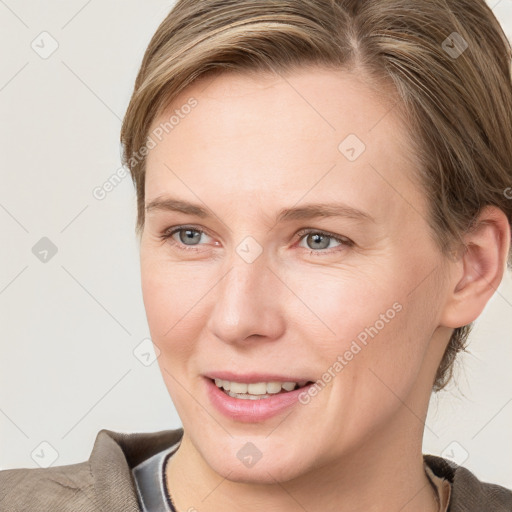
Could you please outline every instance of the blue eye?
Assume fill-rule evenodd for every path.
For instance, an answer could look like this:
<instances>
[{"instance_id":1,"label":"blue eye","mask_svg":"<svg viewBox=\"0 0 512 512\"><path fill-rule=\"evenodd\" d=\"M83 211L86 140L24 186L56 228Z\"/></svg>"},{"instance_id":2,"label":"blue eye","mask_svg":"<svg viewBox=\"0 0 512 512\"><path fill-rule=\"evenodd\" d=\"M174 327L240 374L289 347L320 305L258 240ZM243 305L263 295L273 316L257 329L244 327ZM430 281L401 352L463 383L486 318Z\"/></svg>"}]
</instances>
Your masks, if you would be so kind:
<instances>
[{"instance_id":1,"label":"blue eye","mask_svg":"<svg viewBox=\"0 0 512 512\"><path fill-rule=\"evenodd\" d=\"M354 244L351 240L345 237L336 236L332 234L321 231L309 229L310 230L303 230L297 234L303 239L310 242L312 245L304 248L309 249L310 254L324 254L334 252L339 249L339 246L347 247L353 246ZM337 241L339 245L326 251L329 247L331 240Z\"/></svg>"},{"instance_id":2,"label":"blue eye","mask_svg":"<svg viewBox=\"0 0 512 512\"><path fill-rule=\"evenodd\" d=\"M300 242L304 239L313 245L306 247L300 246L305 249L309 249L309 253L321 255L329 254L343 249L355 245L350 239L322 231L311 229L305 229L296 234L300 237ZM201 246L200 242L202 235L208 236L206 232L191 226L174 226L164 231L160 238L164 240L168 240L180 250L189 251L201 251L193 246ZM333 248L329 246L333 240L340 245ZM179 232L179 240L173 237Z\"/></svg>"},{"instance_id":3,"label":"blue eye","mask_svg":"<svg viewBox=\"0 0 512 512\"><path fill-rule=\"evenodd\" d=\"M172 239L173 241L173 245L176 245L179 249L197 251L198 249L193 248L194 245L198 245L202 235L206 233L204 231L196 229L192 227L182 226L174 228L170 228L162 234L161 238L165 240ZM178 241L172 237L177 233L180 233ZM189 241L198 243L188 244ZM186 233L183 236L182 233Z\"/></svg>"},{"instance_id":4,"label":"blue eye","mask_svg":"<svg viewBox=\"0 0 512 512\"><path fill-rule=\"evenodd\" d=\"M197 230L191 229L180 229L175 232L180 233L180 241L181 243L185 243L185 245L188 245L188 242L194 242L190 245L196 245L200 240L203 233L203 232ZM183 238L182 233L186 233L184 237Z\"/></svg>"}]
</instances>

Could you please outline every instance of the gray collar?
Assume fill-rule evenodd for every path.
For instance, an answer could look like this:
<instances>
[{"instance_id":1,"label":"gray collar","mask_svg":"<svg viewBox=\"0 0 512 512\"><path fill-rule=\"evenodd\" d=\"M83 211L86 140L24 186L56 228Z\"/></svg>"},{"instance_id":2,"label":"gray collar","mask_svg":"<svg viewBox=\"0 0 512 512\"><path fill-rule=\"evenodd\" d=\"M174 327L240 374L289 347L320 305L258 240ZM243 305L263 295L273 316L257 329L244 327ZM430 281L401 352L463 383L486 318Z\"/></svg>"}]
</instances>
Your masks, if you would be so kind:
<instances>
[{"instance_id":1,"label":"gray collar","mask_svg":"<svg viewBox=\"0 0 512 512\"><path fill-rule=\"evenodd\" d=\"M167 460L177 449L181 443L179 441L168 448L157 453L140 463L131 470L136 484L137 494L142 512L176 512L172 506L167 494L164 471Z\"/></svg>"}]
</instances>

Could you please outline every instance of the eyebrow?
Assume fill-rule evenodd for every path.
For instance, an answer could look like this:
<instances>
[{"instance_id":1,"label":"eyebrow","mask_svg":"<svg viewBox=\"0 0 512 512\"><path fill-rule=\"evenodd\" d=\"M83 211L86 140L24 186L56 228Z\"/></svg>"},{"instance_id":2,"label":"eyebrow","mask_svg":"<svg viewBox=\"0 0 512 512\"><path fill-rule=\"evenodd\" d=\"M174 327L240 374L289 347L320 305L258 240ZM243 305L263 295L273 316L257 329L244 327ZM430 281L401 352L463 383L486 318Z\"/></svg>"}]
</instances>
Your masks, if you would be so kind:
<instances>
[{"instance_id":1,"label":"eyebrow","mask_svg":"<svg viewBox=\"0 0 512 512\"><path fill-rule=\"evenodd\" d=\"M280 222L325 217L345 217L360 221L375 223L375 219L368 213L358 209L342 203L313 203L298 207L285 208L280 211L276 218L276 223ZM174 211L196 216L202 218L212 217L209 210L199 205L169 197L160 197L148 203L145 207L146 212L153 210Z\"/></svg>"}]
</instances>

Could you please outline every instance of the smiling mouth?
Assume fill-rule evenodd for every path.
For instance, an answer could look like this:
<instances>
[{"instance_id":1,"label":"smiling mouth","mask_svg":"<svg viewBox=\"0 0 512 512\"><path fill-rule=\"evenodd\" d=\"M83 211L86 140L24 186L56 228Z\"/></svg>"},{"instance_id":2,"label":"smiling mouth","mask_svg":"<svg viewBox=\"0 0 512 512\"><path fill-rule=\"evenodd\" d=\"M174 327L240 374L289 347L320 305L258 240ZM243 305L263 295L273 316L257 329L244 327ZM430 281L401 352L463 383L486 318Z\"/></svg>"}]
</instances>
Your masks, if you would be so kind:
<instances>
[{"instance_id":1,"label":"smiling mouth","mask_svg":"<svg viewBox=\"0 0 512 512\"><path fill-rule=\"evenodd\" d=\"M250 383L243 383L218 379L210 379L217 387L227 395L234 398L254 400L267 399L279 394L289 393L313 383L313 381L299 382L281 382L277 381Z\"/></svg>"}]
</instances>

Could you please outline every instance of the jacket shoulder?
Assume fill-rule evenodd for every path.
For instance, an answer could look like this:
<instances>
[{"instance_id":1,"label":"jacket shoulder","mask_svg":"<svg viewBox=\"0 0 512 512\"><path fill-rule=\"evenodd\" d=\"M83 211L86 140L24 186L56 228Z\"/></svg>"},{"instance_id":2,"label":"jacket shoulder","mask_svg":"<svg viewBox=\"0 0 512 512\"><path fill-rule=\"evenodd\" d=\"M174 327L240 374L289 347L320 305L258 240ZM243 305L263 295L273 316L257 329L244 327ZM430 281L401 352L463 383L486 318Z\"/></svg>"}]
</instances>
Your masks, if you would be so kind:
<instances>
[{"instance_id":1,"label":"jacket shoulder","mask_svg":"<svg viewBox=\"0 0 512 512\"><path fill-rule=\"evenodd\" d=\"M84 512L95 512L99 509L96 507L93 481L89 461L68 465L56 466L48 468L26 468L8 469L0 471L0 511L5 512L22 512L49 510L63 512L79 511Z\"/></svg>"},{"instance_id":2,"label":"jacket shoulder","mask_svg":"<svg viewBox=\"0 0 512 512\"><path fill-rule=\"evenodd\" d=\"M512 490L496 484L479 480L474 474L464 467L457 467L456 476L454 483L454 504L458 505L461 510L465 507L469 506L474 507L469 510L485 510L491 512L508 512L512 511Z\"/></svg>"},{"instance_id":3,"label":"jacket shoulder","mask_svg":"<svg viewBox=\"0 0 512 512\"><path fill-rule=\"evenodd\" d=\"M140 512L135 483L131 469L139 463L161 450L177 442L183 436L183 429L128 433L102 429L97 433L93 448L88 460L74 464L55 466L47 468L29 468L9 469L0 471L0 512L6 512L130 512Z\"/></svg>"},{"instance_id":4,"label":"jacket shoulder","mask_svg":"<svg viewBox=\"0 0 512 512\"><path fill-rule=\"evenodd\" d=\"M466 468L458 465L447 459L432 455L424 455L424 459L436 475L444 478L450 481L452 489L449 512L479 512L483 510L487 512L508 512L512 511L512 490L496 484L482 481L474 474Z\"/></svg>"}]
</instances>

